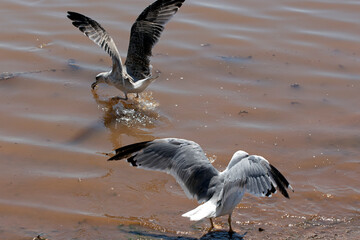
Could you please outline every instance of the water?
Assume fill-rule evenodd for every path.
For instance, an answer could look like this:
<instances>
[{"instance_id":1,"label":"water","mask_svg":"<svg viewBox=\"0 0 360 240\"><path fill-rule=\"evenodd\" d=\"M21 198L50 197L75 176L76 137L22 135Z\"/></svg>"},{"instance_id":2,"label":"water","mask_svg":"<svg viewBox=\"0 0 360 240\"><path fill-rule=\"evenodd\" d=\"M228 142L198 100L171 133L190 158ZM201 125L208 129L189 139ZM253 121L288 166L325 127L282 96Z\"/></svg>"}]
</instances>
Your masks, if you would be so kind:
<instances>
[{"instance_id":1,"label":"water","mask_svg":"<svg viewBox=\"0 0 360 240\"><path fill-rule=\"evenodd\" d=\"M359 16L360 4L356 1L247 1L228 0L224 1L188 0L169 23L153 51L152 66L162 74L139 98L123 103L110 98L122 94L116 89L101 84L95 93L89 88L97 73L110 69L111 59L99 48L72 26L66 15L66 10L78 11L99 21L114 39L122 56L126 55L130 26L139 14L151 1L37 1L4 0L0 5L2 37L0 43L0 235L0 239L30 239L41 233L50 239L169 239L180 236L190 240L200 238L209 226L208 220L192 223L180 215L198 205L194 200L188 200L171 175L134 169L124 162L107 162L108 154L114 149L127 144L164 137L174 137L190 139L199 143L219 170L223 170L234 152L239 149L265 157L285 175L295 189L290 201L277 194L270 198L257 198L247 194L233 214L234 228L247 239L306 239L316 236L355 239L359 231L360 189L358 184L360 147L360 70L360 20ZM226 218L219 218L216 222L227 230Z\"/></svg>"}]
</instances>

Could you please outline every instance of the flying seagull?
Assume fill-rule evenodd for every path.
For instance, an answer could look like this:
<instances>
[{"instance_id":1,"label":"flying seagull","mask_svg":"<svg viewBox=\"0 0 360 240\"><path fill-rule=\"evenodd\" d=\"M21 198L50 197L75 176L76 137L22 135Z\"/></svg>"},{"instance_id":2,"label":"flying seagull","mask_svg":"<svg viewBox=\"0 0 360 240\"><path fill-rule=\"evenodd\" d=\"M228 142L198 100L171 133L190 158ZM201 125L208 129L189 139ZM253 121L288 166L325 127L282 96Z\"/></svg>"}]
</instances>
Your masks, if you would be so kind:
<instances>
[{"instance_id":1,"label":"flying seagull","mask_svg":"<svg viewBox=\"0 0 360 240\"><path fill-rule=\"evenodd\" d=\"M106 83L114 86L126 94L124 100L128 99L127 93L136 93L137 98L141 92L157 77L153 77L151 71L150 58L152 54L152 49L160 37L165 25L178 10L185 0L157 0L146 8L138 17L132 26L131 31L127 57L123 66L119 52L112 38L99 23L92 19L79 13L68 11L67 17L72 20L72 24L108 53L112 58L112 70L100 73L96 77L96 81L90 86L94 89L100 83Z\"/></svg>"},{"instance_id":2,"label":"flying seagull","mask_svg":"<svg viewBox=\"0 0 360 240\"><path fill-rule=\"evenodd\" d=\"M116 149L116 154L108 160L117 160L126 159L134 167L150 170L162 171L172 175L177 181L188 197L197 199L199 203L203 204L181 216L190 218L193 222L206 218L210 218L211 227L209 231L213 229L214 225L212 219L219 216L228 215L229 233L233 233L231 222L231 217L233 210L241 200L246 191L256 196L270 196L278 189L286 198L290 198L285 188L293 189L283 175L263 157L255 155L250 155L243 151L239 151L235 152L228 165L224 171L220 172L212 166L201 147L195 142L183 139L171 138L165 138L142 142L129 145Z\"/></svg>"}]
</instances>

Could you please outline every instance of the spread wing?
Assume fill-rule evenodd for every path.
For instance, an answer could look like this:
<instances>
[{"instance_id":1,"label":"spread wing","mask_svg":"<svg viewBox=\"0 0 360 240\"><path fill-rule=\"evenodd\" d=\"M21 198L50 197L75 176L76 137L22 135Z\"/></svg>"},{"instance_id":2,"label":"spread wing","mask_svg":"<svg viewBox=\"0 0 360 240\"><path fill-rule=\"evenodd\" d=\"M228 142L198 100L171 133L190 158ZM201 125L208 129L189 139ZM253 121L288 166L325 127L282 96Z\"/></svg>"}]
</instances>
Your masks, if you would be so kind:
<instances>
[{"instance_id":1,"label":"spread wing","mask_svg":"<svg viewBox=\"0 0 360 240\"><path fill-rule=\"evenodd\" d=\"M271 196L271 194L276 192L276 188L287 198L289 198L286 188L293 190L289 183L283 175L263 157L254 155L250 155L243 158L229 169L224 172L224 190L223 194L230 194L236 188L242 187L248 192L254 195L259 196Z\"/></svg>"},{"instance_id":2,"label":"spread wing","mask_svg":"<svg viewBox=\"0 0 360 240\"><path fill-rule=\"evenodd\" d=\"M116 150L116 155L110 158L109 160L120 160L126 158L129 163L135 167L150 170L162 171L172 175L177 181L183 189L189 198L195 198L200 202L209 200L214 193L215 184L217 184L219 172L214 168L199 145L194 142L182 139L169 138L137 143L120 148Z\"/></svg>"},{"instance_id":3,"label":"spread wing","mask_svg":"<svg viewBox=\"0 0 360 240\"><path fill-rule=\"evenodd\" d=\"M133 25L132 25L128 50L126 62L125 62L127 73L131 75L136 81L151 76L150 57L152 54L152 49L158 40L164 28L164 26L177 11L185 0L157 0L157 1L148 6L138 17Z\"/></svg>"},{"instance_id":4,"label":"spread wing","mask_svg":"<svg viewBox=\"0 0 360 240\"><path fill-rule=\"evenodd\" d=\"M100 24L94 20L90 18L79 13L68 11L67 17L72 20L72 24L76 27L82 32L90 39L104 50L112 57L113 63L113 68L117 68L121 72L122 63L121 62L121 58L117 48L112 38Z\"/></svg>"}]
</instances>

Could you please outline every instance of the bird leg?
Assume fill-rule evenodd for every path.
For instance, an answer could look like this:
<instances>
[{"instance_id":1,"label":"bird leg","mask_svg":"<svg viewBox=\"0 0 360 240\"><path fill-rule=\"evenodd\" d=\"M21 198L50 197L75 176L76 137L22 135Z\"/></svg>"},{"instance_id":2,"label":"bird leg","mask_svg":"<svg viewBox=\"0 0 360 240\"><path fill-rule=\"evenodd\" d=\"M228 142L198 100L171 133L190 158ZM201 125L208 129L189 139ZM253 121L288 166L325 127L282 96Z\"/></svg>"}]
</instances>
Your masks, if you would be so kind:
<instances>
[{"instance_id":1,"label":"bird leg","mask_svg":"<svg viewBox=\"0 0 360 240\"><path fill-rule=\"evenodd\" d=\"M116 96L117 97L112 97L113 100L118 100L116 101L123 100L125 101L129 99L128 98L127 93L124 93L124 97Z\"/></svg>"},{"instance_id":2,"label":"bird leg","mask_svg":"<svg viewBox=\"0 0 360 240\"><path fill-rule=\"evenodd\" d=\"M212 218L208 218L210 219L210 223L211 225L209 229L208 228L208 232L212 231L212 230L219 231L215 229L217 229L221 229L221 226L214 224L213 219Z\"/></svg>"},{"instance_id":3,"label":"bird leg","mask_svg":"<svg viewBox=\"0 0 360 240\"><path fill-rule=\"evenodd\" d=\"M229 233L230 235L234 233L233 228L232 230L231 219L231 215L232 215L230 212L228 219L229 229Z\"/></svg>"},{"instance_id":4,"label":"bird leg","mask_svg":"<svg viewBox=\"0 0 360 240\"><path fill-rule=\"evenodd\" d=\"M212 231L214 228L214 226L212 218L209 218L210 220L211 225L209 229L208 228L208 232Z\"/></svg>"},{"instance_id":5,"label":"bird leg","mask_svg":"<svg viewBox=\"0 0 360 240\"><path fill-rule=\"evenodd\" d=\"M139 93L136 93L136 98L139 98Z\"/></svg>"}]
</instances>

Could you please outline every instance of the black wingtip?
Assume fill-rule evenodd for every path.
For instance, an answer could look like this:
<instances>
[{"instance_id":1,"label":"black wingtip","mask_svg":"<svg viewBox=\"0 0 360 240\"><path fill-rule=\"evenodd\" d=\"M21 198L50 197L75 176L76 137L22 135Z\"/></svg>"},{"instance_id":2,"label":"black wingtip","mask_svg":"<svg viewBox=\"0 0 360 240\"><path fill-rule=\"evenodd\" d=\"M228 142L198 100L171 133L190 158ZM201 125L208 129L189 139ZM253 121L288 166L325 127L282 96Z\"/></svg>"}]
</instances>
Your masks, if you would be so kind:
<instances>
[{"instance_id":1,"label":"black wingtip","mask_svg":"<svg viewBox=\"0 0 360 240\"><path fill-rule=\"evenodd\" d=\"M121 160L123 159L119 159L117 155L115 155L110 158L106 160L108 161Z\"/></svg>"},{"instance_id":2,"label":"black wingtip","mask_svg":"<svg viewBox=\"0 0 360 240\"><path fill-rule=\"evenodd\" d=\"M127 158L129 156L134 153L139 151L148 145L151 141L146 141L142 142L136 143L119 148L115 150L115 155L107 160L107 161L120 160Z\"/></svg>"},{"instance_id":3,"label":"black wingtip","mask_svg":"<svg viewBox=\"0 0 360 240\"><path fill-rule=\"evenodd\" d=\"M271 184L271 189L269 189L265 195L266 196L268 197L272 195L272 193L275 193L276 191L275 186L274 188L273 184Z\"/></svg>"},{"instance_id":4,"label":"black wingtip","mask_svg":"<svg viewBox=\"0 0 360 240\"><path fill-rule=\"evenodd\" d=\"M67 17L72 20L73 16L78 14L78 13L71 11L67 11Z\"/></svg>"},{"instance_id":5,"label":"black wingtip","mask_svg":"<svg viewBox=\"0 0 360 240\"><path fill-rule=\"evenodd\" d=\"M89 18L82 14L75 12L71 11L67 11L67 15L68 13L67 17L71 20L74 21L78 21L80 20L85 21L83 20L88 20Z\"/></svg>"},{"instance_id":6,"label":"black wingtip","mask_svg":"<svg viewBox=\"0 0 360 240\"><path fill-rule=\"evenodd\" d=\"M71 18L72 12L71 11L67 11L67 19L68 17L71 21L72 19Z\"/></svg>"},{"instance_id":7,"label":"black wingtip","mask_svg":"<svg viewBox=\"0 0 360 240\"><path fill-rule=\"evenodd\" d=\"M270 170L273 177L279 190L283 195L285 197L289 199L290 198L288 193L286 190L286 188L290 188L293 192L293 190L286 178L273 166L270 163L270 166L271 170Z\"/></svg>"}]
</instances>

